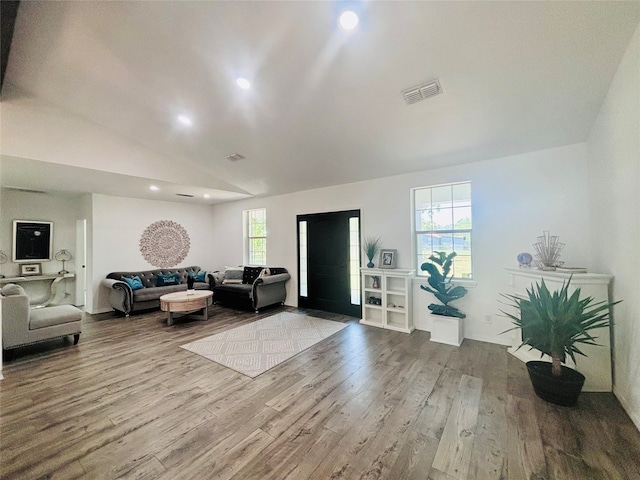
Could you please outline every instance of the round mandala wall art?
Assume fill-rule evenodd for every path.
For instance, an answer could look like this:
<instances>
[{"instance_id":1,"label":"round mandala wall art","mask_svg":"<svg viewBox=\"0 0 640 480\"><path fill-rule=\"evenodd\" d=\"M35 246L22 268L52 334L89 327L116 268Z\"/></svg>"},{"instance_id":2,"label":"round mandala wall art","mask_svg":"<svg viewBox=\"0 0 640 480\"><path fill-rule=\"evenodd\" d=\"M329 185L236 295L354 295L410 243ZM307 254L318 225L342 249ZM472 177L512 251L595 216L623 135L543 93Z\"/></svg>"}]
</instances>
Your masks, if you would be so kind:
<instances>
[{"instance_id":1,"label":"round mandala wall art","mask_svg":"<svg viewBox=\"0 0 640 480\"><path fill-rule=\"evenodd\" d=\"M152 223L144 231L140 239L140 250L144 258L153 266L163 268L172 267L180 263L187 255L190 249L190 239L186 230L179 224L173 221L165 220Z\"/></svg>"}]
</instances>

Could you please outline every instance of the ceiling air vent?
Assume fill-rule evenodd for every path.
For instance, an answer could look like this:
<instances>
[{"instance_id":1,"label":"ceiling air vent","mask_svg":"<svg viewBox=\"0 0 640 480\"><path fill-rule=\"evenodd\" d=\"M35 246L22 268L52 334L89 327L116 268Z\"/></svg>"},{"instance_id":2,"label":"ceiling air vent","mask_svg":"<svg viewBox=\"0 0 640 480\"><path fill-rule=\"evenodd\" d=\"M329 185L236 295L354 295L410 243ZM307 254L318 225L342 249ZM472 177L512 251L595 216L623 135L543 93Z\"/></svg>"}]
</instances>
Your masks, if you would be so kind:
<instances>
[{"instance_id":1,"label":"ceiling air vent","mask_svg":"<svg viewBox=\"0 0 640 480\"><path fill-rule=\"evenodd\" d=\"M406 103L409 105L415 103L442 93L442 90L438 79L425 84L403 91L402 94Z\"/></svg>"},{"instance_id":2,"label":"ceiling air vent","mask_svg":"<svg viewBox=\"0 0 640 480\"><path fill-rule=\"evenodd\" d=\"M193 198L194 196L195 195L188 194L176 193L177 196L185 197L189 198Z\"/></svg>"},{"instance_id":3,"label":"ceiling air vent","mask_svg":"<svg viewBox=\"0 0 640 480\"><path fill-rule=\"evenodd\" d=\"M36 194L45 195L47 195L47 192L39 190L31 189L24 188L20 187L7 186L6 189L20 192Z\"/></svg>"},{"instance_id":4,"label":"ceiling air vent","mask_svg":"<svg viewBox=\"0 0 640 480\"><path fill-rule=\"evenodd\" d=\"M238 153L234 153L230 155L225 158L229 160L232 161L237 161L245 159L246 157Z\"/></svg>"}]
</instances>

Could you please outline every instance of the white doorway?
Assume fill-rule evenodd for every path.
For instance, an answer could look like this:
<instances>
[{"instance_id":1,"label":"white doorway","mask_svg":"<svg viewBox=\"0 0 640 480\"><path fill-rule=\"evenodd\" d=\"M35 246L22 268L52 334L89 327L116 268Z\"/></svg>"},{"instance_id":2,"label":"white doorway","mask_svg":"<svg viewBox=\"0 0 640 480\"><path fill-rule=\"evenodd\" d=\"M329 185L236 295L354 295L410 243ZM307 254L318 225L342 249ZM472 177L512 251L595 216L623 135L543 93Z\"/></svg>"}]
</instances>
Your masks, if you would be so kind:
<instances>
[{"instance_id":1,"label":"white doorway","mask_svg":"<svg viewBox=\"0 0 640 480\"><path fill-rule=\"evenodd\" d=\"M87 292L86 287L87 283L86 264L87 249L86 240L86 219L76 220L76 250L75 254L76 262L75 268L76 272L75 283L76 287L75 304L77 306L82 306L86 305L86 300Z\"/></svg>"}]
</instances>

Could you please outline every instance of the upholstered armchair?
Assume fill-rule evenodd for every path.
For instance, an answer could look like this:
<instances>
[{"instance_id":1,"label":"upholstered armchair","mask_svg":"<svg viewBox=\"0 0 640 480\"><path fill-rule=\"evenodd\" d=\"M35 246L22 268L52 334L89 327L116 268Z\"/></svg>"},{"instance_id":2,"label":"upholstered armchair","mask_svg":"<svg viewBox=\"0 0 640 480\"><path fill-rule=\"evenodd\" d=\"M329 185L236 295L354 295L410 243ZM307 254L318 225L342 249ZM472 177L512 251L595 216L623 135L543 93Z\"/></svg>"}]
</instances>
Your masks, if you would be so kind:
<instances>
[{"instance_id":1,"label":"upholstered armchair","mask_svg":"<svg viewBox=\"0 0 640 480\"><path fill-rule=\"evenodd\" d=\"M71 305L60 305L31 309L28 297L21 286L14 284L7 284L2 289L0 299L2 306L2 349L9 350L22 346L47 340L70 335L74 335L74 344L78 343L81 332L81 326L82 312L77 308Z\"/></svg>"}]
</instances>

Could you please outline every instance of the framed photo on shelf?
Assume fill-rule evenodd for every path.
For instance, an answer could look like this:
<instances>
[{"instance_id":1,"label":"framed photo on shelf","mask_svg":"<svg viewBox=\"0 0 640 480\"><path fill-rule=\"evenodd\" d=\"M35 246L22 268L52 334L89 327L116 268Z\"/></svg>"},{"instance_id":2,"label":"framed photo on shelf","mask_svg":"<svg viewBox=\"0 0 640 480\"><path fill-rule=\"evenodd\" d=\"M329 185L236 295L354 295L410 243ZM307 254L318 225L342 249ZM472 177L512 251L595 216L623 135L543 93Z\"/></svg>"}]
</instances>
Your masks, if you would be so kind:
<instances>
[{"instance_id":1,"label":"framed photo on shelf","mask_svg":"<svg viewBox=\"0 0 640 480\"><path fill-rule=\"evenodd\" d=\"M380 253L380 257L379 266L381 268L391 269L396 268L396 264L397 250L395 249L381 249Z\"/></svg>"},{"instance_id":2,"label":"framed photo on shelf","mask_svg":"<svg viewBox=\"0 0 640 480\"><path fill-rule=\"evenodd\" d=\"M21 263L19 267L20 276L42 275L42 263Z\"/></svg>"}]
</instances>

